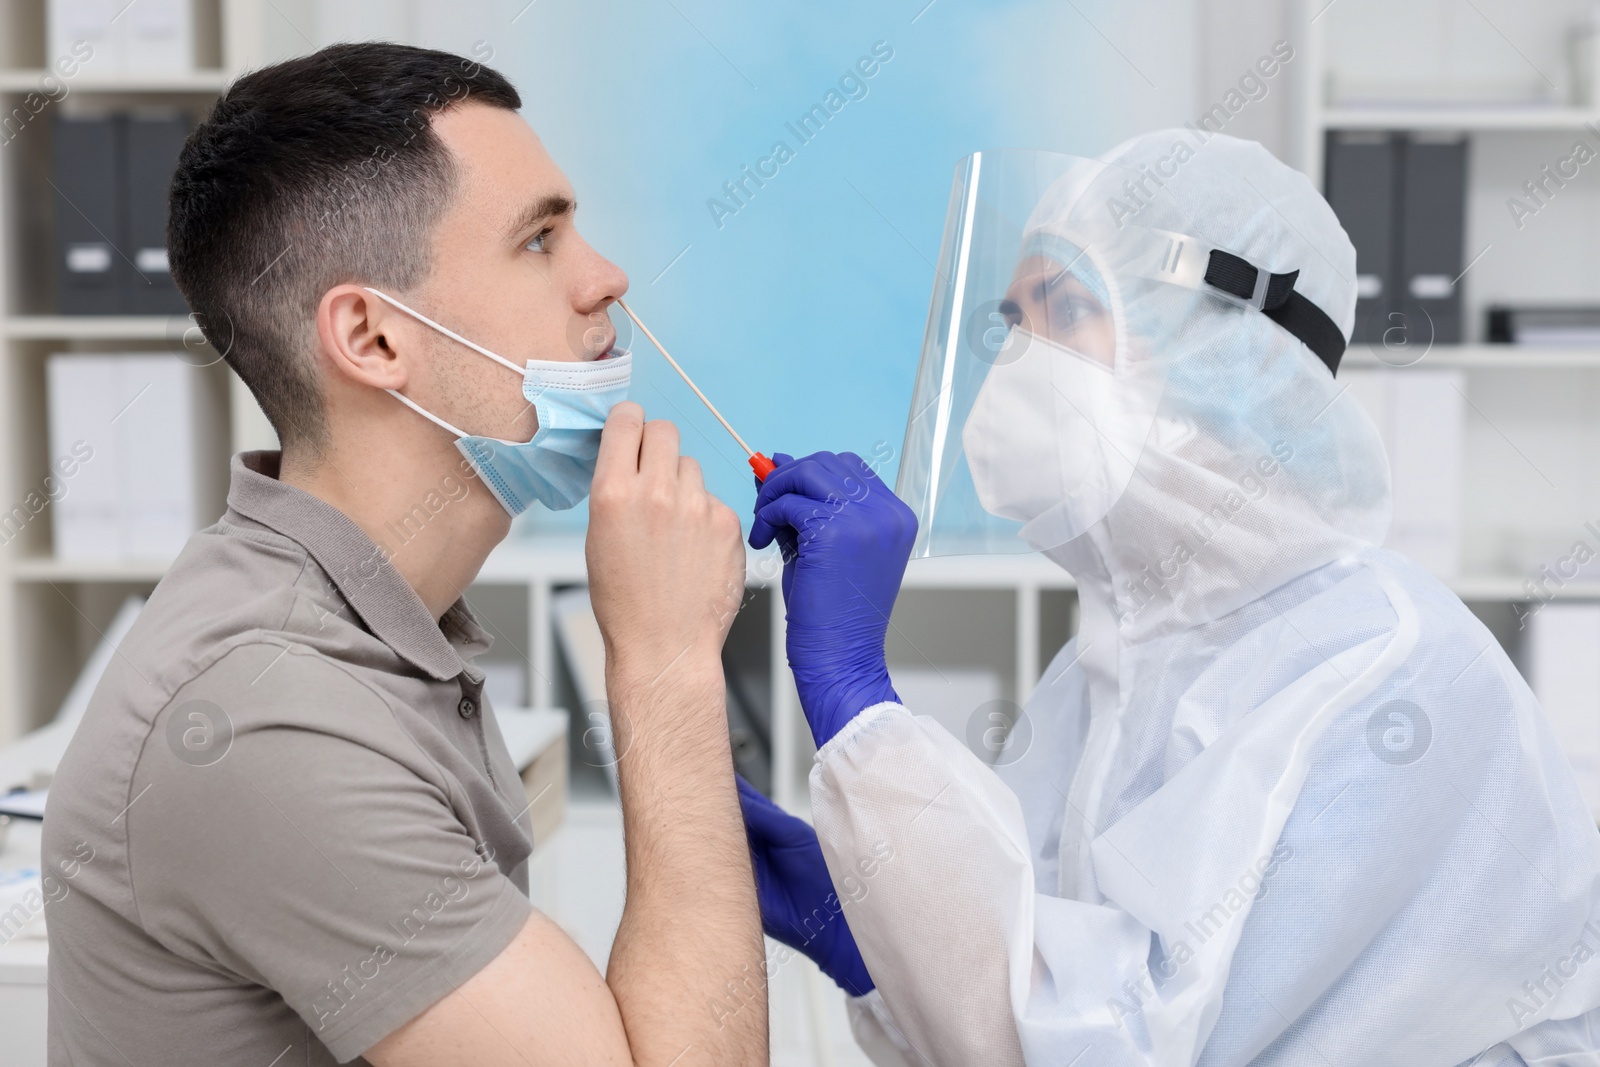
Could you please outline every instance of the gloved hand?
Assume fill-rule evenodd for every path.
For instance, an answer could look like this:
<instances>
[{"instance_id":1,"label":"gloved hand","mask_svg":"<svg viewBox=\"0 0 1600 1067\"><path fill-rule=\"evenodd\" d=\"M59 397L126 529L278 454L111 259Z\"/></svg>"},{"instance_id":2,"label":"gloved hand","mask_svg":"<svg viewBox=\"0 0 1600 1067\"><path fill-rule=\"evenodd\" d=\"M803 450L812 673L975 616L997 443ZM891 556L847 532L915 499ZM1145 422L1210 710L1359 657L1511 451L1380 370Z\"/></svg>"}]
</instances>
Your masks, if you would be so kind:
<instances>
[{"instance_id":1,"label":"gloved hand","mask_svg":"<svg viewBox=\"0 0 1600 1067\"><path fill-rule=\"evenodd\" d=\"M773 457L778 466L759 487L749 544L758 550L777 539L784 559L782 587L787 611L787 654L803 710L819 749L859 712L880 702L899 701L888 676L884 647L889 618L916 535L917 523L914 513L855 454L819 452L798 460L780 453Z\"/></svg>"},{"instance_id":2,"label":"gloved hand","mask_svg":"<svg viewBox=\"0 0 1600 1067\"><path fill-rule=\"evenodd\" d=\"M783 811L740 776L738 786L754 868L764 932L808 957L851 996L862 996L874 988L843 914L842 905L835 892L814 830L805 822Z\"/></svg>"}]
</instances>

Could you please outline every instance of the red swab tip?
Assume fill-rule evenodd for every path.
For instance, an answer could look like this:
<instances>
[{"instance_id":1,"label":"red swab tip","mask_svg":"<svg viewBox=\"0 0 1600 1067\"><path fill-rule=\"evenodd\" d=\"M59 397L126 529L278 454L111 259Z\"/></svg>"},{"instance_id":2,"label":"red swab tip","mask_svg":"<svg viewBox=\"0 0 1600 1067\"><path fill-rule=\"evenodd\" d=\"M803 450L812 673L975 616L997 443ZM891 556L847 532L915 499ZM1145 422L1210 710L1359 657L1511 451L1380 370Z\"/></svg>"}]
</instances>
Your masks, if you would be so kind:
<instances>
[{"instance_id":1,"label":"red swab tip","mask_svg":"<svg viewBox=\"0 0 1600 1067\"><path fill-rule=\"evenodd\" d=\"M775 470L777 465L764 454L758 452L751 455L748 461L750 466L758 480L764 482L769 475Z\"/></svg>"}]
</instances>

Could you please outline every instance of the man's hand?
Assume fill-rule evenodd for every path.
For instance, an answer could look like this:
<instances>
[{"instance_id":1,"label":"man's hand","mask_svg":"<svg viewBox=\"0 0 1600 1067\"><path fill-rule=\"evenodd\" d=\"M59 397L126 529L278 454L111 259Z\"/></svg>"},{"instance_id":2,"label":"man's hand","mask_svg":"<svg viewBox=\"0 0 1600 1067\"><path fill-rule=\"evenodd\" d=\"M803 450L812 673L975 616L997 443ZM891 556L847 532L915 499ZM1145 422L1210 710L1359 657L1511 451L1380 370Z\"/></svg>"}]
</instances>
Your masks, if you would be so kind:
<instances>
[{"instance_id":1,"label":"man's hand","mask_svg":"<svg viewBox=\"0 0 1600 1067\"><path fill-rule=\"evenodd\" d=\"M608 684L654 686L667 671L683 666L697 669L716 662L720 678L720 651L744 591L744 558L737 515L706 491L697 461L679 454L679 431L668 421L645 422L641 407L628 401L612 410L603 431L592 491L586 552L592 604L606 645Z\"/></svg>"},{"instance_id":2,"label":"man's hand","mask_svg":"<svg viewBox=\"0 0 1600 1067\"><path fill-rule=\"evenodd\" d=\"M460 988L365 1053L379 1067L464 1064L512 1067L581 1063L625 1067L752 1067L767 1063L767 980L758 904L734 781L727 728L720 650L743 591L744 559L736 516L706 492L695 461L678 456L678 431L665 421L645 424L640 406L626 402L613 410L603 433L593 490L587 552L593 606L606 643L607 676L625 831L627 896L604 981L578 946L550 919L533 912L512 944Z\"/></svg>"},{"instance_id":3,"label":"man's hand","mask_svg":"<svg viewBox=\"0 0 1600 1067\"><path fill-rule=\"evenodd\" d=\"M767 979L756 891L732 771L720 651L743 592L744 558L736 515L706 492L696 462L678 455L678 431L667 422L646 423L637 403L615 407L603 432L593 489L587 551L592 603L606 644L607 681L625 829L627 897L604 980L576 944L551 920L534 912L511 946L444 999L366 1053L380 1067L469 1064L511 1067L582 1063L620 1067L756 1067L767 1062Z\"/></svg>"},{"instance_id":4,"label":"man's hand","mask_svg":"<svg viewBox=\"0 0 1600 1067\"><path fill-rule=\"evenodd\" d=\"M637 1062L753 1064L766 1061L766 986L759 912L734 784L720 652L743 593L744 557L736 515L706 491L697 463L679 455L677 429L668 422L645 422L639 405L625 402L612 410L602 436L592 493L587 555L593 607L606 645L606 680L625 830L627 898L606 975Z\"/></svg>"}]
</instances>

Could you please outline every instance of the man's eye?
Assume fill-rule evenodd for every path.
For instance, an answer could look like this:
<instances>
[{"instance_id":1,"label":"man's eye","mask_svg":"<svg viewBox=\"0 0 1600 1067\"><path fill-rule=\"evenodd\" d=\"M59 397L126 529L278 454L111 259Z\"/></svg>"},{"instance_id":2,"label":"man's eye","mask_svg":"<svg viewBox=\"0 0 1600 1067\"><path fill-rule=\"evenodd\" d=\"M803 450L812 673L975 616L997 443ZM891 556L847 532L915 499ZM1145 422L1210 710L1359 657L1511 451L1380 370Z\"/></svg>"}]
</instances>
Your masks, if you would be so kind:
<instances>
[{"instance_id":1,"label":"man's eye","mask_svg":"<svg viewBox=\"0 0 1600 1067\"><path fill-rule=\"evenodd\" d=\"M542 253L546 251L545 243L552 232L552 228L546 227L537 234L529 241L525 247L528 250Z\"/></svg>"}]
</instances>

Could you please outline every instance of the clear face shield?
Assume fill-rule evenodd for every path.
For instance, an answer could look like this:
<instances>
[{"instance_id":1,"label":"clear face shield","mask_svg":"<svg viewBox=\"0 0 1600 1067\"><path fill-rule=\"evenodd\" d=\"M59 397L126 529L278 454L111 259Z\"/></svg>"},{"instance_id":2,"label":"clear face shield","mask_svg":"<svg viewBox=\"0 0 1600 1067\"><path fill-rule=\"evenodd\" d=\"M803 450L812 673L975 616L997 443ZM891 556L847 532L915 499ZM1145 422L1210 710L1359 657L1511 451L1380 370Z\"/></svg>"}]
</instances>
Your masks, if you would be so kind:
<instances>
[{"instance_id":1,"label":"clear face shield","mask_svg":"<svg viewBox=\"0 0 1600 1067\"><path fill-rule=\"evenodd\" d=\"M1188 235L1138 225L1139 182L1154 196L1161 191L1140 173L1098 161L1039 151L1003 150L976 153L958 164L896 488L920 519L916 556L1045 550L1065 544L1102 519L1127 487L1158 418L1165 378L1164 362L1203 300L1246 302L1211 289L1204 279L1209 248Z\"/></svg>"}]
</instances>

